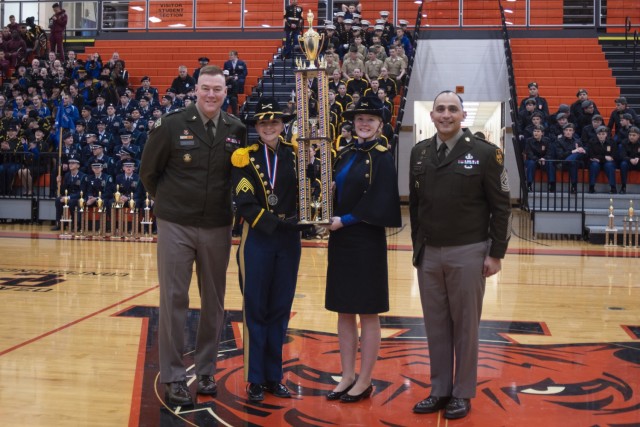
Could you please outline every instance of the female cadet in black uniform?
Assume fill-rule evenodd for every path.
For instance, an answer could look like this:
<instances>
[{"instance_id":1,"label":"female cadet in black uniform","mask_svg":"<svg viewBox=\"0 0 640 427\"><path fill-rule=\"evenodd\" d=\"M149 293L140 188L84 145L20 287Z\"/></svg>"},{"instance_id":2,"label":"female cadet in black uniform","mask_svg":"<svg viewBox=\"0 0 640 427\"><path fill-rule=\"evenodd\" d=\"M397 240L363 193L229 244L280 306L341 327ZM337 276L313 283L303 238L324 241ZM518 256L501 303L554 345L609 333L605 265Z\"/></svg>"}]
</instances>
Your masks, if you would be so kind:
<instances>
[{"instance_id":1,"label":"female cadet in black uniform","mask_svg":"<svg viewBox=\"0 0 640 427\"><path fill-rule=\"evenodd\" d=\"M301 248L297 211L298 189L296 167L296 156L291 146L286 144L281 136L284 127L283 122L289 119L281 110L277 101L272 98L260 98L253 119L259 138L255 144L235 151L232 157L232 183L237 211L244 219L238 257L241 289L244 297L244 352L245 378L249 383L247 390L249 401L263 401L265 391L282 398L290 398L290 392L282 382L282 350L295 291Z\"/></svg>"},{"instance_id":2,"label":"female cadet in black uniform","mask_svg":"<svg viewBox=\"0 0 640 427\"><path fill-rule=\"evenodd\" d=\"M393 158L380 137L384 117L388 112L377 97L365 97L356 106L354 110L343 112L344 120L352 120L357 140L343 148L339 153L334 165L335 194L333 223L327 228L331 231L328 248L328 268L325 306L328 310L338 312L338 332L342 370L342 378L339 384L327 395L327 399L345 402L355 402L370 396L372 391L371 378L378 353L381 335L378 313L389 311L387 257L387 249L385 227L401 227L400 204ZM358 332L356 315L359 315L362 330L360 342L361 366L357 381L355 371L358 348Z\"/></svg>"}]
</instances>

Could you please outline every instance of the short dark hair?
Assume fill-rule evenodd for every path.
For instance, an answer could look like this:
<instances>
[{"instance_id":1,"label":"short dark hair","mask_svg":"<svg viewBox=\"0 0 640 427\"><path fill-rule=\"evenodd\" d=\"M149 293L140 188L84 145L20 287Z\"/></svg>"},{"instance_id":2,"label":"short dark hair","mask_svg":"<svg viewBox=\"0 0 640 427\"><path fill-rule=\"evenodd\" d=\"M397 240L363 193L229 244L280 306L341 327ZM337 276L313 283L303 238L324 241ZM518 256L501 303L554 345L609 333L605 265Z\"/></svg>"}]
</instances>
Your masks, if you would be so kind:
<instances>
[{"instance_id":1,"label":"short dark hair","mask_svg":"<svg viewBox=\"0 0 640 427\"><path fill-rule=\"evenodd\" d=\"M213 65L208 65L206 66L201 68L199 75L199 77L205 75L210 75L212 76L219 75L224 77L222 69L217 66Z\"/></svg>"},{"instance_id":2,"label":"short dark hair","mask_svg":"<svg viewBox=\"0 0 640 427\"><path fill-rule=\"evenodd\" d=\"M448 93L453 94L457 96L460 102L462 107L464 108L463 104L463 100L460 96L460 95L453 91L449 90L444 90L439 93L438 93L434 99L434 104L435 104L439 96L443 95Z\"/></svg>"}]
</instances>

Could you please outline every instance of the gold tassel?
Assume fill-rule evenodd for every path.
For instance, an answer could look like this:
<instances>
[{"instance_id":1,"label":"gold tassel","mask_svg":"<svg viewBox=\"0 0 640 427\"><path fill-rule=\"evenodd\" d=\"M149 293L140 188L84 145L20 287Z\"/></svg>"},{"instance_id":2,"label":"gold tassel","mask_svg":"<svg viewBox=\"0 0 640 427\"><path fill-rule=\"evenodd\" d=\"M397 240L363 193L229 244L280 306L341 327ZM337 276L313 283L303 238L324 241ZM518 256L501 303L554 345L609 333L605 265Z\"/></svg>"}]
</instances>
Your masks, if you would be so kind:
<instances>
[{"instance_id":1,"label":"gold tassel","mask_svg":"<svg viewBox=\"0 0 640 427\"><path fill-rule=\"evenodd\" d=\"M232 153L231 160L233 166L241 168L246 166L250 163L250 158L249 153L258 149L258 143L248 147L243 148L239 148Z\"/></svg>"}]
</instances>

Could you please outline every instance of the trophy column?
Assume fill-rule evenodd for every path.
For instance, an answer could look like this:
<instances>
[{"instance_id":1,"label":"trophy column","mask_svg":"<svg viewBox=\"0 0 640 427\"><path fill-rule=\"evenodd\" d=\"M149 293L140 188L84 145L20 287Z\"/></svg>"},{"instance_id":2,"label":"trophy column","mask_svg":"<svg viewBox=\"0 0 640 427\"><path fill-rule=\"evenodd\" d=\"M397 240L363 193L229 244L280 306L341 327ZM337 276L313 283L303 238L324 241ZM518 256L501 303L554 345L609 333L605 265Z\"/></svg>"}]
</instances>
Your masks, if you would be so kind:
<instances>
[{"instance_id":1,"label":"trophy column","mask_svg":"<svg viewBox=\"0 0 640 427\"><path fill-rule=\"evenodd\" d=\"M140 223L141 227L140 236L140 241L152 241L153 237L151 236L153 221L151 217L151 212L149 194L147 191L145 202L145 207L143 211L144 214L143 219Z\"/></svg>"},{"instance_id":2,"label":"trophy column","mask_svg":"<svg viewBox=\"0 0 640 427\"><path fill-rule=\"evenodd\" d=\"M295 75L297 105L298 151L299 207L300 223L309 224L329 224L332 213L332 195L331 191L332 177L332 168L331 155L332 141L330 133L328 89L328 77L326 72L324 59L317 60L319 49L324 37L313 29L313 13L309 10L307 17L309 28L299 39L300 46L306 57L306 60L297 59ZM314 200L310 183L307 177L307 168L311 159L310 147L315 146L320 160L320 182L321 187L320 196ZM317 78L318 84L318 102L317 113L310 111L309 98L309 88L306 81L312 78ZM313 216L312 207L317 212Z\"/></svg>"},{"instance_id":3,"label":"trophy column","mask_svg":"<svg viewBox=\"0 0 640 427\"><path fill-rule=\"evenodd\" d=\"M72 218L71 220L70 205L69 207L68 203L70 199L67 190L65 190L65 195L63 196L64 202L62 214L60 221L60 228L61 232L59 236L61 238L72 238L71 229Z\"/></svg>"}]
</instances>

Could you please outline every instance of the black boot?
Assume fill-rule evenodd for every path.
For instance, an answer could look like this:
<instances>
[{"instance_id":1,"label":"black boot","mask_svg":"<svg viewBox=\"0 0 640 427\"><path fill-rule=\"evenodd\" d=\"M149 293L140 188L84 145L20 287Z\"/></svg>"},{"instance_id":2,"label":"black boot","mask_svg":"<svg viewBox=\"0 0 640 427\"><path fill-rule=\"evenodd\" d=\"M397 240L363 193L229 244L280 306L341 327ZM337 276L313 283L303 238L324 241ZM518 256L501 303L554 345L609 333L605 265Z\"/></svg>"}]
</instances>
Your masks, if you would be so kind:
<instances>
[{"instance_id":1,"label":"black boot","mask_svg":"<svg viewBox=\"0 0 640 427\"><path fill-rule=\"evenodd\" d=\"M589 194L594 194L595 192L595 187L594 185L590 185L589 188Z\"/></svg>"},{"instance_id":2,"label":"black boot","mask_svg":"<svg viewBox=\"0 0 640 427\"><path fill-rule=\"evenodd\" d=\"M626 185L622 185L620 190L619 193L620 194L626 194Z\"/></svg>"}]
</instances>

